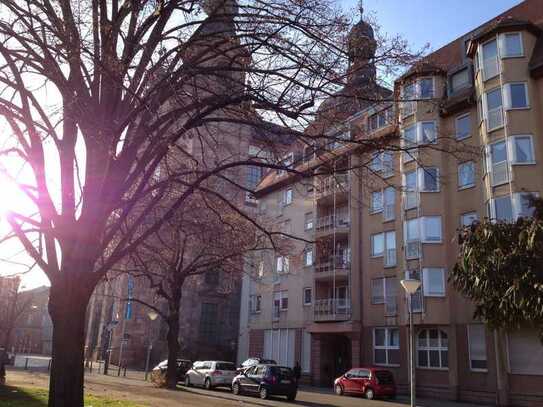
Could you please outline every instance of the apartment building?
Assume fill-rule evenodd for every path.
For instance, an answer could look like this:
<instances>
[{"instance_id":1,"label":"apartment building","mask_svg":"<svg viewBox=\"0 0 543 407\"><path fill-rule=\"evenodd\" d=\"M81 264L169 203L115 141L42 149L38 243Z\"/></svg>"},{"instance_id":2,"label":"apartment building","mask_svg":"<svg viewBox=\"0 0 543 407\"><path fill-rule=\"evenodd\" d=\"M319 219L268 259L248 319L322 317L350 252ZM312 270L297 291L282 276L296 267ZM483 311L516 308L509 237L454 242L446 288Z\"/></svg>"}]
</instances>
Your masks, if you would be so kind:
<instances>
[{"instance_id":1,"label":"apartment building","mask_svg":"<svg viewBox=\"0 0 543 407\"><path fill-rule=\"evenodd\" d=\"M260 184L257 195L261 219L297 237L287 248L261 256L256 277L249 287L249 301L242 300L242 316L246 314L247 348L238 350L240 354L269 357L289 366L301 361L304 378L317 385L332 386L332 379L352 366L380 365L393 370L401 391L408 391L408 310L405 295L399 283L405 276L419 278L423 285L412 301L415 327L417 390L420 395L450 399L529 406L543 405L543 349L535 330L526 329L505 333L490 332L481 321L473 320L473 306L447 283L448 273L456 263L458 248L455 240L458 227L486 217L511 221L531 214L527 197L543 192L543 178L540 166L543 159L543 45L543 3L539 0L527 0L428 56L396 81L394 91L398 102L350 106L332 142L291 165L312 178L277 172L269 173ZM350 34L363 37L362 44L374 52L371 26L361 21ZM358 61L370 66L371 53L355 53L367 60ZM349 140L372 141L377 148L367 149L372 143L349 143ZM364 81L375 79L370 75L364 74Z\"/></svg>"}]
</instances>

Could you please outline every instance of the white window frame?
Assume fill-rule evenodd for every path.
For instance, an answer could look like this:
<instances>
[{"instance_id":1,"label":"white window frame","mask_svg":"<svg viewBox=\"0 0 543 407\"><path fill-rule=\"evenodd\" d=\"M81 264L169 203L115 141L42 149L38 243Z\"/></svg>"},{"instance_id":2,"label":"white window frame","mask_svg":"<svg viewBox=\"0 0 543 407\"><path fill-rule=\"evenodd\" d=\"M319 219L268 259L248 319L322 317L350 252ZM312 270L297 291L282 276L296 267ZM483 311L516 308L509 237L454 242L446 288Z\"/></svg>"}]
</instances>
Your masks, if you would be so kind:
<instances>
[{"instance_id":1,"label":"white window frame","mask_svg":"<svg viewBox=\"0 0 543 407\"><path fill-rule=\"evenodd\" d=\"M435 98L436 97L436 93L435 78L432 76L427 76L425 77L421 77L417 79L416 84L416 93L418 98L422 100L430 100ZM423 97L422 92L422 87L421 85L423 80L431 80L432 84L432 92L431 96L427 97Z\"/></svg>"},{"instance_id":2,"label":"white window frame","mask_svg":"<svg viewBox=\"0 0 543 407\"><path fill-rule=\"evenodd\" d=\"M467 189L472 188L475 186L475 180L476 176L474 175L476 174L475 163L474 161L465 161L467 162L460 163L458 166L457 174L458 190L463 190ZM461 185L461 168L463 168L468 165L471 166L473 170L472 172L473 176L472 182L464 185Z\"/></svg>"},{"instance_id":3,"label":"white window frame","mask_svg":"<svg viewBox=\"0 0 543 407\"><path fill-rule=\"evenodd\" d=\"M512 202L512 206L513 220L515 220L519 218L520 217L531 217L532 215L533 214L527 215L525 215L525 214L521 212L522 208L522 203L521 201L524 196L533 196L537 198L539 197L539 193L537 192L531 192L528 191L524 192L518 192L513 194Z\"/></svg>"},{"instance_id":4,"label":"white window frame","mask_svg":"<svg viewBox=\"0 0 543 407\"><path fill-rule=\"evenodd\" d=\"M391 221L395 219L395 206L396 194L395 187L390 186L383 189L383 222ZM386 201L387 191L392 191L392 202Z\"/></svg>"},{"instance_id":5,"label":"white window frame","mask_svg":"<svg viewBox=\"0 0 543 407\"><path fill-rule=\"evenodd\" d=\"M456 140L464 140L471 137L471 115L469 112L464 114L460 115L455 118L455 136ZM470 119L469 120L469 125L470 130L468 134L465 136L459 136L458 129L458 122L463 119L465 119L466 118Z\"/></svg>"},{"instance_id":6,"label":"white window frame","mask_svg":"<svg viewBox=\"0 0 543 407\"><path fill-rule=\"evenodd\" d=\"M504 127L504 123L505 109L503 89L499 86L488 90L483 94L484 101L483 106L484 111L483 112L484 119L486 120L486 128L487 132L491 132ZM497 107L490 110L488 106L488 94L497 91L499 91L501 95L501 103L500 107ZM489 124L490 123L489 116L490 112L500 111L501 118L501 122L497 125L491 128Z\"/></svg>"},{"instance_id":7,"label":"white window frame","mask_svg":"<svg viewBox=\"0 0 543 407\"><path fill-rule=\"evenodd\" d=\"M396 350L399 352L400 348L400 344L396 345L389 345L390 331L394 330L398 332L398 339L399 337L399 328L393 327L379 327L373 329L373 359L374 365L379 366L394 366L399 367L400 365L399 363L397 364L390 363L389 350ZM385 350L386 359L386 363L377 363L375 360L375 350ZM376 345L376 330L385 330L385 341L384 345ZM401 355L398 356L401 358Z\"/></svg>"},{"instance_id":8,"label":"white window frame","mask_svg":"<svg viewBox=\"0 0 543 407\"><path fill-rule=\"evenodd\" d=\"M440 193L440 171L439 167L431 166L427 167L419 167L417 175L417 184L419 192L432 193ZM426 189L425 178L425 174L429 172L425 169L436 169L436 183L437 189L434 190L430 189Z\"/></svg>"},{"instance_id":9,"label":"white window frame","mask_svg":"<svg viewBox=\"0 0 543 407\"><path fill-rule=\"evenodd\" d=\"M477 372L488 372L488 358L486 342L486 327L482 324L468 324L467 327L468 351L469 363L470 371ZM475 326L482 327L483 329L483 340L485 355L485 359L472 359L472 351L471 347L472 341L472 336L470 333L470 328ZM471 365L473 360L481 361L484 360L487 364L487 368L475 368Z\"/></svg>"},{"instance_id":10,"label":"white window frame","mask_svg":"<svg viewBox=\"0 0 543 407\"><path fill-rule=\"evenodd\" d=\"M468 88L472 86L472 80L469 67L468 68L467 66L463 68L458 70L450 75L449 80L449 85L450 93L453 95L462 90ZM453 85L454 81L453 82L453 77L460 74L465 72L467 76L467 82L463 82L462 86L459 86L461 87L455 89Z\"/></svg>"},{"instance_id":11,"label":"white window frame","mask_svg":"<svg viewBox=\"0 0 543 407\"><path fill-rule=\"evenodd\" d=\"M305 248L303 255L304 259L303 261L304 267L309 267L313 266L314 262L313 247L312 247L309 246ZM308 264L308 260L309 258L310 262Z\"/></svg>"},{"instance_id":12,"label":"white window frame","mask_svg":"<svg viewBox=\"0 0 543 407\"><path fill-rule=\"evenodd\" d=\"M419 229L421 241L422 243L431 244L439 244L443 243L443 227L442 216L438 215L439 216L425 216L418 218L420 223L422 222L420 229ZM429 239L426 231L426 223L430 219L439 219L440 238L439 240Z\"/></svg>"},{"instance_id":13,"label":"white window frame","mask_svg":"<svg viewBox=\"0 0 543 407\"><path fill-rule=\"evenodd\" d=\"M383 198L384 200L383 194L383 190L379 190L375 191L372 191L370 197L371 195L370 210L370 214L375 214L383 212L383 203L384 205ZM378 207L374 207L375 202L374 197L377 194L381 195L380 196L380 206Z\"/></svg>"},{"instance_id":14,"label":"white window frame","mask_svg":"<svg viewBox=\"0 0 543 407\"><path fill-rule=\"evenodd\" d=\"M313 230L314 226L314 217L313 212L308 212L304 214L304 231Z\"/></svg>"},{"instance_id":15,"label":"white window frame","mask_svg":"<svg viewBox=\"0 0 543 407\"><path fill-rule=\"evenodd\" d=\"M499 75L501 71L500 58L500 51L499 42L497 37L494 37L479 45L477 56L479 59L478 63L479 69L482 73L483 83ZM484 59L483 50L485 45L490 43L495 41L496 45L496 73L490 76L486 76L485 61L491 58Z\"/></svg>"},{"instance_id":16,"label":"white window frame","mask_svg":"<svg viewBox=\"0 0 543 407\"><path fill-rule=\"evenodd\" d=\"M420 257L421 247L421 235L420 218L409 219L404 221L404 233L405 247L406 245L405 252L405 259L416 259ZM411 221L416 224L417 236L416 238L409 239L408 232L407 234L408 229L408 225ZM417 245L417 255L413 256L409 255L409 245Z\"/></svg>"},{"instance_id":17,"label":"white window frame","mask_svg":"<svg viewBox=\"0 0 543 407\"><path fill-rule=\"evenodd\" d=\"M489 218L493 221L508 221L505 219L498 219L497 216L496 204L496 200L499 199L509 198L509 199L511 203L511 220L509 221L514 221L515 219L514 205L513 198L510 194L505 194L507 195L503 195L492 198L489 201L489 207L490 211Z\"/></svg>"},{"instance_id":18,"label":"white window frame","mask_svg":"<svg viewBox=\"0 0 543 407\"><path fill-rule=\"evenodd\" d=\"M277 274L288 274L289 272L289 257L287 256L276 256L276 270Z\"/></svg>"},{"instance_id":19,"label":"white window frame","mask_svg":"<svg viewBox=\"0 0 543 407\"><path fill-rule=\"evenodd\" d=\"M517 82L509 82L504 84L502 92L502 106L507 110L525 110L531 108L528 89L528 83L523 81ZM512 105L512 94L511 89L512 85L522 85L524 88L524 93L526 102L526 106L514 107ZM505 103L503 102L505 98Z\"/></svg>"},{"instance_id":20,"label":"white window frame","mask_svg":"<svg viewBox=\"0 0 543 407\"><path fill-rule=\"evenodd\" d=\"M492 187L508 183L510 178L510 172L509 167L510 165L509 150L506 139L502 139L487 145L487 170L490 174L491 178L491 183ZM500 143L504 143L506 157L505 160L500 161L496 163L493 163L492 156L492 146ZM505 166L506 170L506 176L504 180L495 182L494 178L495 168L498 166Z\"/></svg>"},{"instance_id":21,"label":"white window frame","mask_svg":"<svg viewBox=\"0 0 543 407\"><path fill-rule=\"evenodd\" d=\"M423 295L426 297L446 297L446 289L445 270L444 268L428 267L422 269L423 283L422 285L423 289ZM439 292L430 292L430 284L429 282L430 278L429 273L440 273L441 279L441 284L442 290Z\"/></svg>"},{"instance_id":22,"label":"white window frame","mask_svg":"<svg viewBox=\"0 0 543 407\"><path fill-rule=\"evenodd\" d=\"M304 287L303 290L303 306L308 306L312 305L313 301L313 297L312 288L310 287ZM310 291L310 301L308 302L306 302L306 292Z\"/></svg>"},{"instance_id":23,"label":"white window frame","mask_svg":"<svg viewBox=\"0 0 543 407\"><path fill-rule=\"evenodd\" d=\"M371 285L370 289L371 291L370 296L370 300L372 305L377 305L384 304L385 302L385 278L381 277L382 278L375 278L371 280ZM379 287L375 286L375 288L379 288L379 295L375 296L374 294L374 284L379 284L380 286Z\"/></svg>"},{"instance_id":24,"label":"white window frame","mask_svg":"<svg viewBox=\"0 0 543 407\"><path fill-rule=\"evenodd\" d=\"M407 163L415 160L418 156L418 142L419 138L418 133L418 127L417 122L405 127L401 132L401 137L402 135L401 144L404 149L402 152L402 157L403 163ZM414 141L409 140L405 137L405 133L409 130L414 129Z\"/></svg>"},{"instance_id":25,"label":"white window frame","mask_svg":"<svg viewBox=\"0 0 543 407\"><path fill-rule=\"evenodd\" d=\"M280 311L284 311L283 312L288 310L288 290L283 290L279 292L281 293L280 303ZM284 306L285 302L284 300L286 300L286 307Z\"/></svg>"},{"instance_id":26,"label":"white window frame","mask_svg":"<svg viewBox=\"0 0 543 407\"><path fill-rule=\"evenodd\" d=\"M523 135L524 134L513 135L507 138L508 157L511 165L532 165L536 164L534 147L533 140L533 136L530 134ZM515 143L517 138L525 139L529 139L532 158L531 161L524 162L520 162L517 160L516 147Z\"/></svg>"},{"instance_id":27,"label":"white window frame","mask_svg":"<svg viewBox=\"0 0 543 407\"><path fill-rule=\"evenodd\" d=\"M397 264L397 252L396 231L394 230L389 230L391 231L387 231L383 232L384 246L383 260L385 269L386 268L391 267L395 267ZM394 248L389 248L388 241L387 237L390 235L394 235ZM389 250L394 250L394 261L390 263L388 263L389 258L388 254Z\"/></svg>"},{"instance_id":28,"label":"white window frame","mask_svg":"<svg viewBox=\"0 0 543 407\"><path fill-rule=\"evenodd\" d=\"M413 171L408 171L404 173L402 177L404 194L404 202L403 209L406 210L417 208L419 204L419 199L418 194L419 190L418 185L419 179L417 170L411 170ZM408 175L413 175L414 173L415 184L412 189L408 189L407 182ZM410 200L409 196L414 196L413 200L415 204L407 206Z\"/></svg>"},{"instance_id":29,"label":"white window frame","mask_svg":"<svg viewBox=\"0 0 543 407\"><path fill-rule=\"evenodd\" d=\"M283 191L283 206L287 206L293 203L293 189L290 187Z\"/></svg>"},{"instance_id":30,"label":"white window frame","mask_svg":"<svg viewBox=\"0 0 543 407\"><path fill-rule=\"evenodd\" d=\"M517 58L521 58L525 56L525 53L523 40L523 36L522 32L506 32L508 33L503 33L499 35L499 55L501 59ZM506 52L506 44L505 37L509 36L513 36L518 34L520 41L520 45L521 53L517 55L508 55Z\"/></svg>"},{"instance_id":31,"label":"white window frame","mask_svg":"<svg viewBox=\"0 0 543 407\"><path fill-rule=\"evenodd\" d=\"M384 232L380 232L380 233L371 234L370 236L371 254L371 258L376 258L383 257L385 252L385 236ZM379 237L379 235L383 242L382 247L383 247L383 251L379 253L376 254L374 250L375 248L374 239L378 237Z\"/></svg>"},{"instance_id":32,"label":"white window frame","mask_svg":"<svg viewBox=\"0 0 543 407\"><path fill-rule=\"evenodd\" d=\"M416 347L417 355L416 360L417 368L423 369L434 370L448 370L449 360L449 350L448 345L449 337L448 333L441 329L442 328L436 327L438 328L426 328L421 330L417 332L416 343ZM430 366L430 351L437 351L439 355L439 367ZM438 333L438 346L430 346L430 337L429 332L433 329L437 329ZM425 351L427 355L428 366L421 366L419 359L419 351ZM419 346L419 334L422 332L426 332L426 338L427 346ZM447 366L443 367L442 352L447 350ZM447 346L443 346L442 341L442 332L447 336Z\"/></svg>"}]
</instances>

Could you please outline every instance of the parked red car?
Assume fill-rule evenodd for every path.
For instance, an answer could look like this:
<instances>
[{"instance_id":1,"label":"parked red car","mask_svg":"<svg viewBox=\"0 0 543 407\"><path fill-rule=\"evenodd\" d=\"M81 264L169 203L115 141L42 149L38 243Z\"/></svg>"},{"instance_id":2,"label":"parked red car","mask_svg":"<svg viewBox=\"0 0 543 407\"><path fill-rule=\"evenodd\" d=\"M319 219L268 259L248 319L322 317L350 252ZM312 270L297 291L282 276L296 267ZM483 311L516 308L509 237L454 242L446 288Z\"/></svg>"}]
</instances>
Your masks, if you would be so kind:
<instances>
[{"instance_id":1,"label":"parked red car","mask_svg":"<svg viewBox=\"0 0 543 407\"><path fill-rule=\"evenodd\" d=\"M371 368L353 368L334 381L334 390L337 395L350 394L363 394L368 399L373 399L376 397L384 397L395 398L396 394L396 388L392 372L381 368L369 367Z\"/></svg>"}]
</instances>

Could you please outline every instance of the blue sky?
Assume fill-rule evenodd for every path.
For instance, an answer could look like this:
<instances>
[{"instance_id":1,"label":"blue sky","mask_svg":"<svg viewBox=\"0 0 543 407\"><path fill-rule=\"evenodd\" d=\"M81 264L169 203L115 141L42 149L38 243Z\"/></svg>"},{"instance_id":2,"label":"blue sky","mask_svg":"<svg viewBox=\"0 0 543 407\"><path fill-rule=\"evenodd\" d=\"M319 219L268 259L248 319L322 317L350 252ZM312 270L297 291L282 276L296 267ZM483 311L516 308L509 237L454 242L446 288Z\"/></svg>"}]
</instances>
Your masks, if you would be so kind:
<instances>
[{"instance_id":1,"label":"blue sky","mask_svg":"<svg viewBox=\"0 0 543 407\"><path fill-rule=\"evenodd\" d=\"M421 48L428 43L433 51L437 49L504 11L520 3L522 0L363 0L365 12L374 13L377 20L381 27L382 32L392 35L399 34L416 50ZM340 0L343 7L347 9L358 8L358 0Z\"/></svg>"}]
</instances>

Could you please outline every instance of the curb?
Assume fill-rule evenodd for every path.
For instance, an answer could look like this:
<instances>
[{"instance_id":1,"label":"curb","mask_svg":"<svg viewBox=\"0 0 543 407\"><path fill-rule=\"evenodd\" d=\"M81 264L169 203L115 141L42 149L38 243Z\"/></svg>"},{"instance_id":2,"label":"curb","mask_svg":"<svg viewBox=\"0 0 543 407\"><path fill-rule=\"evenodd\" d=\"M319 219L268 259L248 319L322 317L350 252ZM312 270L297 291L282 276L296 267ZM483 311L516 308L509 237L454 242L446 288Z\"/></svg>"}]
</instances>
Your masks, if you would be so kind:
<instances>
[{"instance_id":1,"label":"curb","mask_svg":"<svg viewBox=\"0 0 543 407\"><path fill-rule=\"evenodd\" d=\"M182 386L182 391L185 391L202 396L232 401L235 401L246 404L259 406L270 407L270 404L267 404L264 402L259 401L259 399L251 399L247 400L244 395L242 395L243 399L235 398L238 396L227 396L220 393L212 393L202 392L198 389L188 388ZM274 399L269 401L275 401Z\"/></svg>"}]
</instances>

